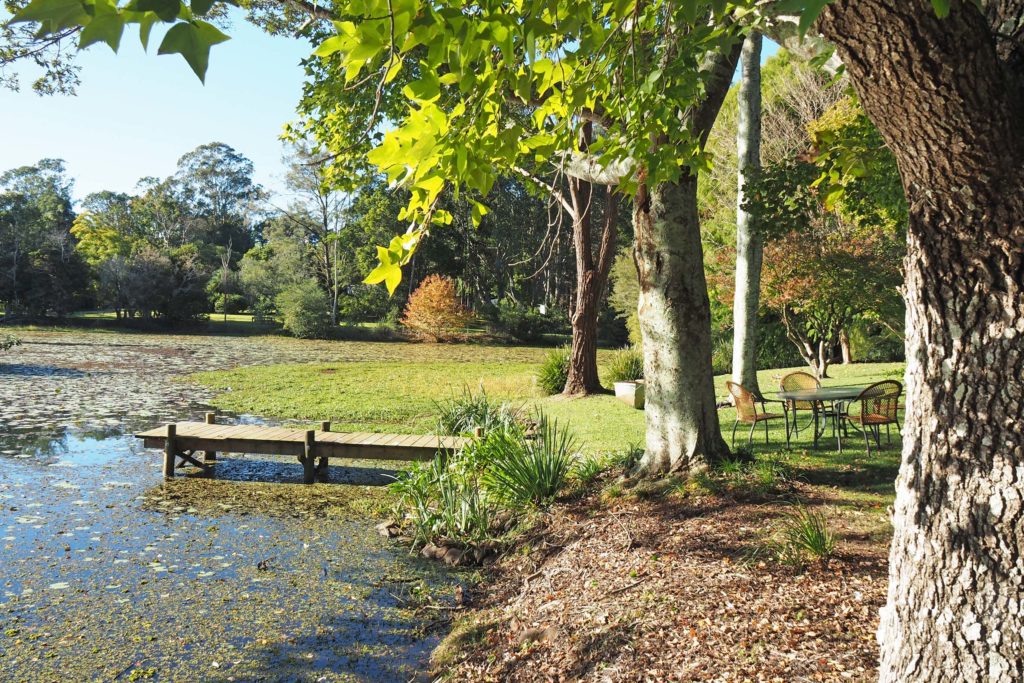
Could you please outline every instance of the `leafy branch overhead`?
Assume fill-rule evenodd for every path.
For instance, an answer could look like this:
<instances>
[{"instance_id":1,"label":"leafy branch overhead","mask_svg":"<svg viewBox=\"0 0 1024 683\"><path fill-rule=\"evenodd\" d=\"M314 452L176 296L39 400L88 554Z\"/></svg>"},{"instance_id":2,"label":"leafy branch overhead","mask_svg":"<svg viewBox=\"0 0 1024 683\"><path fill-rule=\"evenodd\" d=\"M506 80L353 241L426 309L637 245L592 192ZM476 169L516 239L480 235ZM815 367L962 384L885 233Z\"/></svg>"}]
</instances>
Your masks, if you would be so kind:
<instances>
[{"instance_id":1,"label":"leafy branch overhead","mask_svg":"<svg viewBox=\"0 0 1024 683\"><path fill-rule=\"evenodd\" d=\"M319 100L304 127L341 167L369 162L394 185L408 190L410 201L398 219L410 221L406 233L379 250L380 261L366 282L384 282L392 292L401 280L401 270L431 227L451 223L452 216L435 208L443 191L487 195L500 175L539 165L547 173L598 174L621 193L633 193L642 185L671 181L710 164L688 105L701 99L715 60L749 30L785 12L798 16L801 32L807 30L829 0L722 0L569 2L548 0L482 1L470 4L449 0L427 3L416 0L348 0L329 9L308 5L312 19L334 18L332 34L314 51L333 82L344 82L340 93L332 82L331 97ZM12 21L38 23L43 35L81 26L80 48L102 41L117 51L126 24L137 24L144 47L154 26L170 24L157 52L181 54L201 79L205 77L211 47L229 38L204 18L215 8L212 0L133 0L119 7L110 0L32 0ZM596 125L600 133L583 156L578 149L579 129L585 122ZM487 208L474 203L472 222L478 225ZM351 99L369 102L355 117ZM935 0L936 12L948 11L948 3ZM279 0L283 5L308 7L297 0Z\"/></svg>"},{"instance_id":2,"label":"leafy branch overhead","mask_svg":"<svg viewBox=\"0 0 1024 683\"><path fill-rule=\"evenodd\" d=\"M138 24L141 44L147 49L153 26L158 23L172 23L158 48L158 54L181 54L199 78L204 82L209 60L210 47L230 38L211 23L199 18L210 13L214 3L210 0L193 0L190 7L179 0L133 0L120 7L110 0L32 0L25 8L15 14L10 23L34 22L39 24L41 36L56 34L71 28L80 28L78 48L83 49L97 43L104 43L117 52L126 24Z\"/></svg>"}]
</instances>

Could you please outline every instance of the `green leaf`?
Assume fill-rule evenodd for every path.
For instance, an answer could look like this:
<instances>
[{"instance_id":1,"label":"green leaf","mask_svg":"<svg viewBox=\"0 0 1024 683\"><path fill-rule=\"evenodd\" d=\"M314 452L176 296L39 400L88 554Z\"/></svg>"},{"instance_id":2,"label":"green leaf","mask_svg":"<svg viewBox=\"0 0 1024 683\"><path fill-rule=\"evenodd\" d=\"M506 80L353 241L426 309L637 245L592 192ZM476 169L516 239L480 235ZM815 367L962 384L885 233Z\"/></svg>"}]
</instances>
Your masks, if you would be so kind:
<instances>
[{"instance_id":1,"label":"green leaf","mask_svg":"<svg viewBox=\"0 0 1024 683\"><path fill-rule=\"evenodd\" d=\"M821 13L830 0L807 0L800 16L799 29L801 36L805 35L811 26Z\"/></svg>"},{"instance_id":2,"label":"green leaf","mask_svg":"<svg viewBox=\"0 0 1024 683\"><path fill-rule=\"evenodd\" d=\"M950 0L931 0L933 8L937 17L944 18L948 16L950 11Z\"/></svg>"},{"instance_id":3,"label":"green leaf","mask_svg":"<svg viewBox=\"0 0 1024 683\"><path fill-rule=\"evenodd\" d=\"M483 216L489 213L489 209L484 205L476 201L472 201L472 222L475 227L479 227Z\"/></svg>"},{"instance_id":4,"label":"green leaf","mask_svg":"<svg viewBox=\"0 0 1024 683\"><path fill-rule=\"evenodd\" d=\"M103 42L109 45L113 51L117 53L124 26L124 18L116 12L99 14L95 16L85 25L80 34L79 49L83 49L97 42Z\"/></svg>"},{"instance_id":5,"label":"green leaf","mask_svg":"<svg viewBox=\"0 0 1024 683\"><path fill-rule=\"evenodd\" d=\"M324 58L336 53L344 50L350 38L347 36L338 35L328 38L319 45L313 54L320 57Z\"/></svg>"},{"instance_id":6,"label":"green leaf","mask_svg":"<svg viewBox=\"0 0 1024 683\"><path fill-rule=\"evenodd\" d=\"M144 12L139 21L140 40L145 52L148 51L148 43L152 27L157 20L157 16L151 12Z\"/></svg>"},{"instance_id":7,"label":"green leaf","mask_svg":"<svg viewBox=\"0 0 1024 683\"><path fill-rule=\"evenodd\" d=\"M177 18L181 12L182 6L180 0L137 0L129 4L126 8L135 11L150 11L155 13L162 21L171 22Z\"/></svg>"},{"instance_id":8,"label":"green leaf","mask_svg":"<svg viewBox=\"0 0 1024 683\"><path fill-rule=\"evenodd\" d=\"M191 11L196 15L206 15L216 0L190 0Z\"/></svg>"},{"instance_id":9,"label":"green leaf","mask_svg":"<svg viewBox=\"0 0 1024 683\"><path fill-rule=\"evenodd\" d=\"M692 24L695 22L697 15L697 0L682 0L681 7L684 19L687 24Z\"/></svg>"},{"instance_id":10,"label":"green leaf","mask_svg":"<svg viewBox=\"0 0 1024 683\"><path fill-rule=\"evenodd\" d=\"M401 267L397 261L393 259L393 254L386 248L377 246L377 249L380 262L378 266L371 271L363 281L366 284L377 284L384 282L390 294L394 293L401 281L402 277Z\"/></svg>"},{"instance_id":11,"label":"green leaf","mask_svg":"<svg viewBox=\"0 0 1024 683\"><path fill-rule=\"evenodd\" d=\"M431 101L438 97L440 93L440 82L436 73L429 71L425 71L420 79L412 82L405 86L403 93L410 99L421 101Z\"/></svg>"},{"instance_id":12,"label":"green leaf","mask_svg":"<svg viewBox=\"0 0 1024 683\"><path fill-rule=\"evenodd\" d=\"M213 25L201 20L196 20L188 23L179 23L173 26L165 36L158 50L159 55L178 53L182 55L203 83L209 60L209 52L212 45L226 41L230 38Z\"/></svg>"},{"instance_id":13,"label":"green leaf","mask_svg":"<svg viewBox=\"0 0 1024 683\"><path fill-rule=\"evenodd\" d=\"M38 22L44 25L47 33L54 33L66 28L80 24L87 21L89 17L81 0L32 0L32 2L22 10L16 13L10 23L33 22Z\"/></svg>"}]
</instances>

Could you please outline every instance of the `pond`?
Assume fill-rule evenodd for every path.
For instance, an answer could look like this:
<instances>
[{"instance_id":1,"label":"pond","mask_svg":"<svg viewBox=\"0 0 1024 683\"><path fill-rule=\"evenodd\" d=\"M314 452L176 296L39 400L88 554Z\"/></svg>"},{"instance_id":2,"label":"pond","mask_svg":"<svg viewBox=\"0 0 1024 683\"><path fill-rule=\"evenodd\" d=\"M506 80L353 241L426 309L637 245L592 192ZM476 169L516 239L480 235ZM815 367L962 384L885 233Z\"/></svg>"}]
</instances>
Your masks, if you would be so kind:
<instances>
[{"instance_id":1,"label":"pond","mask_svg":"<svg viewBox=\"0 0 1024 683\"><path fill-rule=\"evenodd\" d=\"M311 680L408 680L418 678L445 625L416 607L425 601L450 602L458 578L411 558L404 548L380 536L373 527L389 472L366 462L331 470L330 482L303 487L295 459L222 455L213 478L189 476L163 482L158 452L142 449L131 431L173 420L200 419L207 396L175 376L198 370L244 363L294 362L304 351L293 345L255 344L246 339L86 333L25 333L23 346L0 362L0 666L5 680ZM318 346L311 360L332 360L329 346Z\"/></svg>"}]
</instances>

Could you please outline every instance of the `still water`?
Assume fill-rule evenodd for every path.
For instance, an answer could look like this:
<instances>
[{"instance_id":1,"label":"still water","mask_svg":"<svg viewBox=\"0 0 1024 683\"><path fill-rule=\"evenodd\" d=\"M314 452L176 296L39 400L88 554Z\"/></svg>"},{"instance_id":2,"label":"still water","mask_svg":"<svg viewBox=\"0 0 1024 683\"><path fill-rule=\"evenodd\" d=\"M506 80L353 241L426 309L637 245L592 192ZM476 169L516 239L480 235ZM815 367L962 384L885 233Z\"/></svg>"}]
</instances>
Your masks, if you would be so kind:
<instances>
[{"instance_id":1,"label":"still water","mask_svg":"<svg viewBox=\"0 0 1024 683\"><path fill-rule=\"evenodd\" d=\"M186 476L164 483L160 474L160 453L144 449L131 435L133 430L171 420L197 419L206 407L193 386L169 379L195 367L226 366L245 358L244 341L64 333L27 335L24 346L0 364L0 680L391 681L417 679L445 626L415 608L426 601L445 602L452 593L455 579L408 556L403 548L379 536L374 528L383 484L392 473L365 462L331 470L331 482L303 487L299 464L286 458L221 456L214 477Z\"/></svg>"}]
</instances>

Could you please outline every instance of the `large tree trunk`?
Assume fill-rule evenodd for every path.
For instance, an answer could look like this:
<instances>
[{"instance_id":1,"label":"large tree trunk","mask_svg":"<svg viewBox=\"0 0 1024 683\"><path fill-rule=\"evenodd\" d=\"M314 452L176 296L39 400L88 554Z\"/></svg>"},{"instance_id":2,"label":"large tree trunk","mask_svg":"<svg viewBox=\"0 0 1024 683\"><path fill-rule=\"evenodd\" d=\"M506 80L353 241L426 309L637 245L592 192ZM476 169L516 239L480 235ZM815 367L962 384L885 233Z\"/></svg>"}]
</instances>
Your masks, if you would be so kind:
<instances>
[{"instance_id":1,"label":"large tree trunk","mask_svg":"<svg viewBox=\"0 0 1024 683\"><path fill-rule=\"evenodd\" d=\"M739 115L737 136L738 170L736 229L736 253L735 286L733 313L734 328L732 370L732 380L758 395L756 331L763 250L762 238L751 229L749 213L744 209L745 195L745 184L750 174L760 168L761 122L761 83L760 62L762 35L754 31L745 39L741 55L741 74L738 96Z\"/></svg>"},{"instance_id":2,"label":"large tree trunk","mask_svg":"<svg viewBox=\"0 0 1024 683\"><path fill-rule=\"evenodd\" d=\"M576 293L575 306L571 313L572 341L567 379L563 394L571 397L604 392L599 377L597 363L597 326L600 305L611 264L615 243L618 213L616 199L610 187L606 190L603 230L596 260L593 253L592 236L592 220L595 198L592 183L576 178L568 180L573 211L573 229L576 269ZM586 151L590 143L592 124L586 123L581 131L581 149Z\"/></svg>"},{"instance_id":3,"label":"large tree trunk","mask_svg":"<svg viewBox=\"0 0 1024 683\"><path fill-rule=\"evenodd\" d=\"M720 433L711 360L711 313L705 276L697 198L697 177L684 168L679 182L650 186L642 181L635 197L633 213L635 239L634 252L640 288L638 307L644 355L646 432L645 452L638 469L648 475L699 469L730 454ZM715 55L706 65L705 98L683 113L703 146L711 131L739 60L741 46L739 42L729 50Z\"/></svg>"},{"instance_id":4,"label":"large tree trunk","mask_svg":"<svg viewBox=\"0 0 1024 683\"><path fill-rule=\"evenodd\" d=\"M641 467L647 473L659 473L699 468L726 456L730 452L720 433L711 363L710 304L705 277L697 201L697 178L687 174L676 184L661 184L648 195L642 189L634 203L635 255L639 277L640 291L638 311L643 340L645 381L646 448Z\"/></svg>"},{"instance_id":5,"label":"large tree trunk","mask_svg":"<svg viewBox=\"0 0 1024 683\"><path fill-rule=\"evenodd\" d=\"M1024 106L1024 69L1014 42L1003 37L1018 31L1022 2L989 2L987 19L972 3L954 1L949 18L937 20L928 0L839 0L826 9L818 26L835 43L866 108L898 160L910 209L906 269L907 333L907 413L902 463L897 483L888 603L880 621L882 682L954 681L1024 681L1024 378Z\"/></svg>"}]
</instances>

